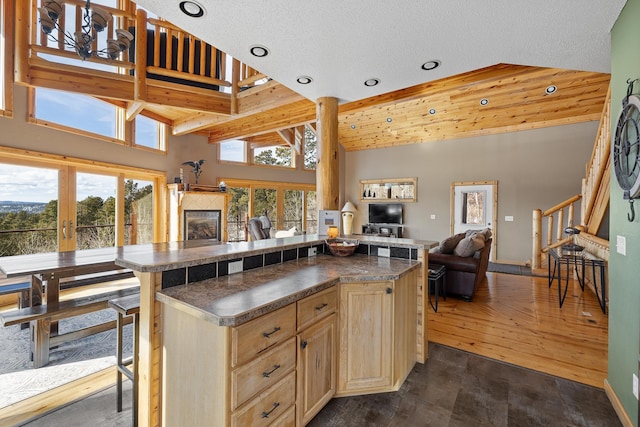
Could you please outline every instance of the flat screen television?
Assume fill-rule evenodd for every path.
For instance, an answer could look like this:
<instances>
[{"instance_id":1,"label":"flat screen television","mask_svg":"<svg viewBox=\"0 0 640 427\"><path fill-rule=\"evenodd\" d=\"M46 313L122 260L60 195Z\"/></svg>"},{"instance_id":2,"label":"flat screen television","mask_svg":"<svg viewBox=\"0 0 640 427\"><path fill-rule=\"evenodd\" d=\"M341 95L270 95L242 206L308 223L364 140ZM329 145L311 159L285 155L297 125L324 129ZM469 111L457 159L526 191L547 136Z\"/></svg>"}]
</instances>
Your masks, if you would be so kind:
<instances>
[{"instance_id":1,"label":"flat screen television","mask_svg":"<svg viewBox=\"0 0 640 427\"><path fill-rule=\"evenodd\" d=\"M388 204L369 204L369 223L376 224L403 224L403 205L399 203L390 203Z\"/></svg>"}]
</instances>

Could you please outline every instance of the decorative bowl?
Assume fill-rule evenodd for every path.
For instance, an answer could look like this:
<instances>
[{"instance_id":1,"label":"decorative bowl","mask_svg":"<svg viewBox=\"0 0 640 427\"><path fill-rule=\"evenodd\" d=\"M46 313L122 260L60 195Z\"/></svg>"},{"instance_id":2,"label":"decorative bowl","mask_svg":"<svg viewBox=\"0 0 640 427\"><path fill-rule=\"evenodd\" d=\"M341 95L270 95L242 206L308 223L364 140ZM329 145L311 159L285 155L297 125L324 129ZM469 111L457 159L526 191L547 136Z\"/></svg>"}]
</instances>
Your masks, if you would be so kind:
<instances>
[{"instance_id":1,"label":"decorative bowl","mask_svg":"<svg viewBox=\"0 0 640 427\"><path fill-rule=\"evenodd\" d=\"M330 239L326 239L325 243L332 255L342 257L351 256L359 245L359 240Z\"/></svg>"}]
</instances>

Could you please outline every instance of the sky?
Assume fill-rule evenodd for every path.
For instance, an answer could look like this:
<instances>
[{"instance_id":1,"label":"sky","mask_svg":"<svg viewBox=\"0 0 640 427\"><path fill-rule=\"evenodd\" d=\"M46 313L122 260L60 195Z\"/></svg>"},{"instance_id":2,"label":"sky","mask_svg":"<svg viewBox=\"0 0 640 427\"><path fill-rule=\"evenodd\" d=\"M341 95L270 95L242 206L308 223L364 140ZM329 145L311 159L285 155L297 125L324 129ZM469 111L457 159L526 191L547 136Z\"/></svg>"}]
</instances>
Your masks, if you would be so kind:
<instances>
[{"instance_id":1,"label":"sky","mask_svg":"<svg viewBox=\"0 0 640 427\"><path fill-rule=\"evenodd\" d=\"M0 201L47 202L58 199L58 187L57 170L4 164L0 169ZM115 196L116 178L112 176L107 176L79 173L77 177L77 200L84 200L88 195L100 196L103 200L111 196Z\"/></svg>"}]
</instances>

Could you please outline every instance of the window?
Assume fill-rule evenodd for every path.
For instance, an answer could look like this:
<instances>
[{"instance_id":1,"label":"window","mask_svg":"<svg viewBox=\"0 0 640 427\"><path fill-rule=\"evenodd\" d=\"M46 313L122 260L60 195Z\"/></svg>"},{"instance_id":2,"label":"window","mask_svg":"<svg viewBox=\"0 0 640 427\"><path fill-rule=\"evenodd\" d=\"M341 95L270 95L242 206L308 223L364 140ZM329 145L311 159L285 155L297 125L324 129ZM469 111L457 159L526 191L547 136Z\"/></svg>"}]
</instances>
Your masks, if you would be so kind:
<instances>
[{"instance_id":1,"label":"window","mask_svg":"<svg viewBox=\"0 0 640 427\"><path fill-rule=\"evenodd\" d=\"M90 168L80 159L66 158L62 160L58 157L40 153L33 155L29 153L0 152L0 201L0 248L0 256L45 252L150 243L161 240L163 226L156 216L156 205L160 199L156 191L156 183L165 181L164 174L134 171L111 164L101 164L95 161Z\"/></svg>"},{"instance_id":2,"label":"window","mask_svg":"<svg viewBox=\"0 0 640 427\"><path fill-rule=\"evenodd\" d=\"M485 225L485 191L476 191L474 192L463 192L462 215L462 223L469 225Z\"/></svg>"},{"instance_id":3,"label":"window","mask_svg":"<svg viewBox=\"0 0 640 427\"><path fill-rule=\"evenodd\" d=\"M35 111L28 112L31 120L38 124L45 124L51 127L76 133L78 129L88 136L122 144L127 143L126 135L132 134L125 129L131 125L135 130L130 146L157 150L166 151L167 131L167 125L140 114L131 122L126 122L124 110L108 102L83 94L58 91L45 88L30 89L30 92L34 98Z\"/></svg>"},{"instance_id":4,"label":"window","mask_svg":"<svg viewBox=\"0 0 640 427\"><path fill-rule=\"evenodd\" d=\"M290 167L294 167L293 154L291 147L278 145L270 146L255 148L252 150L253 154L253 163L256 164L277 166Z\"/></svg>"},{"instance_id":5,"label":"window","mask_svg":"<svg viewBox=\"0 0 640 427\"><path fill-rule=\"evenodd\" d=\"M144 147L164 151L166 150L166 145L167 125L139 114L136 117L134 121L135 129L134 146Z\"/></svg>"},{"instance_id":6,"label":"window","mask_svg":"<svg viewBox=\"0 0 640 427\"><path fill-rule=\"evenodd\" d=\"M63 92L42 88L35 90L35 117L37 121L42 121L58 124L70 128L82 130L97 137L106 137L115 140L118 135L116 126L117 122L118 108L108 103L86 95L67 92Z\"/></svg>"},{"instance_id":7,"label":"window","mask_svg":"<svg viewBox=\"0 0 640 427\"><path fill-rule=\"evenodd\" d=\"M227 183L227 191L230 195L228 206L227 221L227 235L229 241L238 241L245 240L245 227L247 218L266 214L272 222L272 228L279 230L291 229L295 225L300 232L317 233L317 214L315 185L229 179L220 179Z\"/></svg>"},{"instance_id":8,"label":"window","mask_svg":"<svg viewBox=\"0 0 640 427\"><path fill-rule=\"evenodd\" d=\"M317 163L317 140L315 132L307 125L304 132L304 145L303 149L304 153L304 169L311 170L315 170Z\"/></svg>"},{"instance_id":9,"label":"window","mask_svg":"<svg viewBox=\"0 0 640 427\"><path fill-rule=\"evenodd\" d=\"M231 140L229 141L225 141L218 144L218 151L219 155L218 157L220 161L236 162L243 163L247 163L246 148L246 142L241 140Z\"/></svg>"}]
</instances>

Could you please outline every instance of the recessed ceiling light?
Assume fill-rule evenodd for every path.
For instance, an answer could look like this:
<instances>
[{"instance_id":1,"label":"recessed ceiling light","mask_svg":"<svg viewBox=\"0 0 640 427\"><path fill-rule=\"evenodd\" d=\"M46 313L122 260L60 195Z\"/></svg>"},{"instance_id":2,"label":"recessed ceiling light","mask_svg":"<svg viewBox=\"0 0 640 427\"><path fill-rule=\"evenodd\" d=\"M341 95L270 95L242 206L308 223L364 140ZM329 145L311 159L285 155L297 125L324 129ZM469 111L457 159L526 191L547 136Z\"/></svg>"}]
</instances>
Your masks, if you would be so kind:
<instances>
[{"instance_id":1,"label":"recessed ceiling light","mask_svg":"<svg viewBox=\"0 0 640 427\"><path fill-rule=\"evenodd\" d=\"M264 46L260 45L254 45L250 47L250 52L252 55L260 58L265 57L270 53L269 49Z\"/></svg>"},{"instance_id":2,"label":"recessed ceiling light","mask_svg":"<svg viewBox=\"0 0 640 427\"><path fill-rule=\"evenodd\" d=\"M180 10L186 15L190 17L197 18L204 16L205 11L203 7L195 1L190 0L180 1L179 6Z\"/></svg>"},{"instance_id":3,"label":"recessed ceiling light","mask_svg":"<svg viewBox=\"0 0 640 427\"><path fill-rule=\"evenodd\" d=\"M489 100L486 98L484 98L480 100L480 105L485 106L489 103Z\"/></svg>"},{"instance_id":4,"label":"recessed ceiling light","mask_svg":"<svg viewBox=\"0 0 640 427\"><path fill-rule=\"evenodd\" d=\"M381 81L377 78L369 78L371 79L367 79L364 83L364 85L368 87L372 87L378 85L380 82Z\"/></svg>"},{"instance_id":5,"label":"recessed ceiling light","mask_svg":"<svg viewBox=\"0 0 640 427\"><path fill-rule=\"evenodd\" d=\"M313 80L311 77L307 76L298 76L296 80L299 84L303 84L304 85L309 84L314 81Z\"/></svg>"},{"instance_id":6,"label":"recessed ceiling light","mask_svg":"<svg viewBox=\"0 0 640 427\"><path fill-rule=\"evenodd\" d=\"M433 115L436 114L436 110L433 108L432 107L429 111L429 114Z\"/></svg>"},{"instance_id":7,"label":"recessed ceiling light","mask_svg":"<svg viewBox=\"0 0 640 427\"><path fill-rule=\"evenodd\" d=\"M389 123L393 122L392 121L392 118L390 117L389 117L385 120Z\"/></svg>"},{"instance_id":8,"label":"recessed ceiling light","mask_svg":"<svg viewBox=\"0 0 640 427\"><path fill-rule=\"evenodd\" d=\"M549 85L545 90L545 93L548 94L552 94L556 92L557 90L557 86L553 85Z\"/></svg>"},{"instance_id":9,"label":"recessed ceiling light","mask_svg":"<svg viewBox=\"0 0 640 427\"><path fill-rule=\"evenodd\" d=\"M354 124L352 124L351 127L351 129L356 129L356 125Z\"/></svg>"},{"instance_id":10,"label":"recessed ceiling light","mask_svg":"<svg viewBox=\"0 0 640 427\"><path fill-rule=\"evenodd\" d=\"M431 60L422 64L421 68L426 71L434 70L434 69L438 68L441 64L442 63L438 60Z\"/></svg>"}]
</instances>

